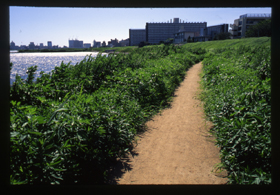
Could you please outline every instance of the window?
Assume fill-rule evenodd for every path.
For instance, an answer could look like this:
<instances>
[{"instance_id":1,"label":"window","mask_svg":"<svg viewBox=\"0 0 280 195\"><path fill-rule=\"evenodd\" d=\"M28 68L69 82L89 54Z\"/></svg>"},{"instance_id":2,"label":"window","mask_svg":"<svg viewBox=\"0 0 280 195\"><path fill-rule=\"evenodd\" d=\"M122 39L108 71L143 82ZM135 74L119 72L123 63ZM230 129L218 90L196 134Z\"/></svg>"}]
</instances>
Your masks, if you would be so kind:
<instances>
[{"instance_id":1,"label":"window","mask_svg":"<svg viewBox=\"0 0 280 195\"><path fill-rule=\"evenodd\" d=\"M242 21L239 21L239 25L242 25Z\"/></svg>"},{"instance_id":2,"label":"window","mask_svg":"<svg viewBox=\"0 0 280 195\"><path fill-rule=\"evenodd\" d=\"M247 20L247 22L245 23L249 24L253 24L255 22L252 20Z\"/></svg>"}]
</instances>

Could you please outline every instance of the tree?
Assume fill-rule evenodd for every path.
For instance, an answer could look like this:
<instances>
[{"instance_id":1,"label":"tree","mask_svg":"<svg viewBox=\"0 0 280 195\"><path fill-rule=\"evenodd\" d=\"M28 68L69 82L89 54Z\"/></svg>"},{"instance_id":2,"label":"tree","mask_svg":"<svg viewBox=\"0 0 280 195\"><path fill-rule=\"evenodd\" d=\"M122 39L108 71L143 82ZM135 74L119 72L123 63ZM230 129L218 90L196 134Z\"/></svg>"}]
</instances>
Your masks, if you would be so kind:
<instances>
[{"instance_id":1,"label":"tree","mask_svg":"<svg viewBox=\"0 0 280 195\"><path fill-rule=\"evenodd\" d=\"M246 32L245 35L247 37L259 37L266 36L271 37L271 19L267 19L267 20L262 21L255 25L249 27Z\"/></svg>"},{"instance_id":2,"label":"tree","mask_svg":"<svg viewBox=\"0 0 280 195\"><path fill-rule=\"evenodd\" d=\"M147 45L151 45L150 44L149 42L141 41L138 46L139 47L143 47Z\"/></svg>"},{"instance_id":3,"label":"tree","mask_svg":"<svg viewBox=\"0 0 280 195\"><path fill-rule=\"evenodd\" d=\"M187 40L188 44L190 42L193 42L193 39L189 36Z\"/></svg>"},{"instance_id":4,"label":"tree","mask_svg":"<svg viewBox=\"0 0 280 195\"><path fill-rule=\"evenodd\" d=\"M175 38L167 38L169 39L165 40L164 44L169 44L173 43L174 39Z\"/></svg>"}]
</instances>

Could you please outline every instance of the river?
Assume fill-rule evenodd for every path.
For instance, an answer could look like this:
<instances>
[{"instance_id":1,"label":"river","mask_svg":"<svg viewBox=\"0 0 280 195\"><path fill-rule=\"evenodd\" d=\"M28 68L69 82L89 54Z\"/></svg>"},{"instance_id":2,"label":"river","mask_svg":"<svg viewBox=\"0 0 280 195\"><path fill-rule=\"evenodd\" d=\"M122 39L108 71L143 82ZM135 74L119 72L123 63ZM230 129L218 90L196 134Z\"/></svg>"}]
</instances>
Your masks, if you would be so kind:
<instances>
[{"instance_id":1,"label":"river","mask_svg":"<svg viewBox=\"0 0 280 195\"><path fill-rule=\"evenodd\" d=\"M43 71L47 73L51 72L56 66L60 66L62 61L66 64L71 63L69 64L75 65L82 60L87 56L91 55L93 57L97 56L98 52L53 52L31 53L18 53L18 52L14 50L15 51L10 51L10 60L13 64L12 69L10 73L10 84L13 85L11 84L15 81L15 77L17 73L19 75L24 79L28 78L27 77L26 70L27 72L28 67L37 65L38 66L34 76L36 78L40 76L40 72ZM105 53L101 55L107 55Z\"/></svg>"}]
</instances>

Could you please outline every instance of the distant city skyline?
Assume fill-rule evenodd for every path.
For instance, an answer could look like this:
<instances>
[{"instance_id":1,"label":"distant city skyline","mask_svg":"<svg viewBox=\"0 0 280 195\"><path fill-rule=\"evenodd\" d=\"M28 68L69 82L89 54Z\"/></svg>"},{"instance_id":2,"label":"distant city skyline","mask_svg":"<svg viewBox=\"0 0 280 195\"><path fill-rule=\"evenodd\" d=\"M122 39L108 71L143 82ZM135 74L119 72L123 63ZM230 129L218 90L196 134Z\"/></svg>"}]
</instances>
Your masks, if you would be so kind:
<instances>
[{"instance_id":1,"label":"distant city skyline","mask_svg":"<svg viewBox=\"0 0 280 195\"><path fill-rule=\"evenodd\" d=\"M85 43L89 43L92 45L94 40L103 43L104 40L107 44L112 39L124 40L129 38L129 29L144 29L147 22L167 22L174 18L179 18L185 22L207 22L207 26L222 24L233 24L234 20L239 18L240 15L251 13L271 13L271 8L59 8L37 7L28 7L10 6L10 42L14 42L17 46L24 45L28 46L32 41L36 45L42 44L47 47L47 41L52 41L52 45L57 45L61 47L65 46L69 47L68 39L76 39L81 40Z\"/></svg>"}]
</instances>

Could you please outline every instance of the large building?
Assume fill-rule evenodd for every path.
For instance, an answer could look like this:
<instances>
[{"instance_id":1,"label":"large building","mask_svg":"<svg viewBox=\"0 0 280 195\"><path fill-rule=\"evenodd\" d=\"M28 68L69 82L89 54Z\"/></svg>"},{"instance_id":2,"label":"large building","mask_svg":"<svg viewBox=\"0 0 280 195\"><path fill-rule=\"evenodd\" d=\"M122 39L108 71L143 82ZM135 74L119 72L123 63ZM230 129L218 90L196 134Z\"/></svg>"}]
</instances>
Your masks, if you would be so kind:
<instances>
[{"instance_id":1,"label":"large building","mask_svg":"<svg viewBox=\"0 0 280 195\"><path fill-rule=\"evenodd\" d=\"M111 41L108 41L108 46L111 45L109 46L114 47L119 46L119 42L118 39L115 38L115 40L111 39Z\"/></svg>"},{"instance_id":2,"label":"large building","mask_svg":"<svg viewBox=\"0 0 280 195\"><path fill-rule=\"evenodd\" d=\"M30 42L29 46L27 47L30 49L34 50L35 49L35 45L34 42Z\"/></svg>"},{"instance_id":3,"label":"large building","mask_svg":"<svg viewBox=\"0 0 280 195\"><path fill-rule=\"evenodd\" d=\"M229 32L231 33L233 38L238 38L245 37L246 31L250 26L255 25L261 21L268 19L271 19L271 14L263 13L258 13L254 14L252 13L248 14L240 15L239 19L234 20L234 24L232 24L230 25L231 29Z\"/></svg>"},{"instance_id":4,"label":"large building","mask_svg":"<svg viewBox=\"0 0 280 195\"><path fill-rule=\"evenodd\" d=\"M69 48L83 48L83 41L80 41L76 39L74 40L69 40Z\"/></svg>"},{"instance_id":5,"label":"large building","mask_svg":"<svg viewBox=\"0 0 280 195\"><path fill-rule=\"evenodd\" d=\"M129 45L132 46L138 46L140 42L145 41L146 41L146 30L144 29L129 29Z\"/></svg>"},{"instance_id":6,"label":"large building","mask_svg":"<svg viewBox=\"0 0 280 195\"><path fill-rule=\"evenodd\" d=\"M170 22L158 23L146 23L146 40L148 43L157 44L161 41L165 41L170 38L174 38L174 34L179 32L179 30L181 31L192 32L199 36L200 36L200 32L207 27L207 22L185 22L178 19L180 18L174 18L172 24L172 19Z\"/></svg>"},{"instance_id":7,"label":"large building","mask_svg":"<svg viewBox=\"0 0 280 195\"><path fill-rule=\"evenodd\" d=\"M206 38L207 36L209 40L213 40L215 36L216 35L221 33L225 33L228 32L228 24L221 24L219 25L215 25L207 27L205 31L204 31Z\"/></svg>"},{"instance_id":8,"label":"large building","mask_svg":"<svg viewBox=\"0 0 280 195\"><path fill-rule=\"evenodd\" d=\"M96 48L101 47L101 42L98 42L94 40L93 43L93 47Z\"/></svg>"}]
</instances>

